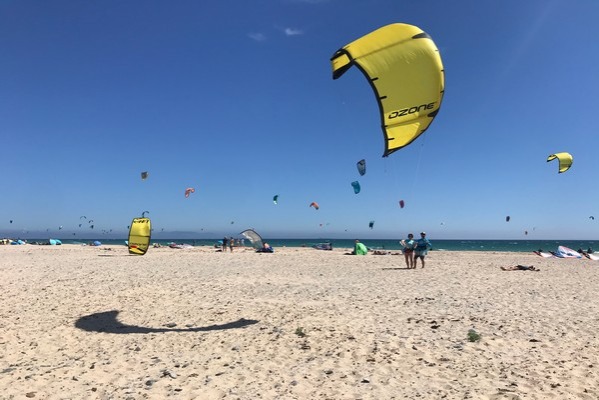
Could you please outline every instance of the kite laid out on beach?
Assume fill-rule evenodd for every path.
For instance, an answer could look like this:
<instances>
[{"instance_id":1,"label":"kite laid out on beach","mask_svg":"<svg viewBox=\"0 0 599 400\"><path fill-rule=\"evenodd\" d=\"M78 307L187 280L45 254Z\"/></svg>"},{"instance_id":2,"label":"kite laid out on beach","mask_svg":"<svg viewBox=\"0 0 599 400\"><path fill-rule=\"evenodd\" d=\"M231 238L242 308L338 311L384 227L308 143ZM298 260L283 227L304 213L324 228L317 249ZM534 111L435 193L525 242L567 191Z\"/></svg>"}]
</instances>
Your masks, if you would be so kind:
<instances>
[{"instance_id":1,"label":"kite laid out on beach","mask_svg":"<svg viewBox=\"0 0 599 400\"><path fill-rule=\"evenodd\" d=\"M187 198L191 195L189 194L195 193L195 188L188 187L187 189L186 187L185 193L185 197Z\"/></svg>"},{"instance_id":2,"label":"kite laid out on beach","mask_svg":"<svg viewBox=\"0 0 599 400\"><path fill-rule=\"evenodd\" d=\"M243 230L240 234L246 238L252 243L253 247L259 249L263 247L262 237L254 230L252 229Z\"/></svg>"},{"instance_id":3,"label":"kite laid out on beach","mask_svg":"<svg viewBox=\"0 0 599 400\"><path fill-rule=\"evenodd\" d=\"M547 162L554 161L552 160L558 159L559 161L559 171L557 172L561 173L566 172L571 166L573 162L573 158L572 155L566 152L559 152L561 153L557 153L549 155L547 159Z\"/></svg>"},{"instance_id":4,"label":"kite laid out on beach","mask_svg":"<svg viewBox=\"0 0 599 400\"><path fill-rule=\"evenodd\" d=\"M314 202L313 202L308 206L313 207L314 207L315 210L318 210L319 208L319 207L318 203Z\"/></svg>"},{"instance_id":5,"label":"kite laid out on beach","mask_svg":"<svg viewBox=\"0 0 599 400\"><path fill-rule=\"evenodd\" d=\"M365 159L363 159L357 162L357 167L358 171L361 176L365 175L366 171L366 163Z\"/></svg>"},{"instance_id":6,"label":"kite laid out on beach","mask_svg":"<svg viewBox=\"0 0 599 400\"><path fill-rule=\"evenodd\" d=\"M134 218L131 224L128 239L128 246L129 254L138 255L145 255L150 245L151 235L151 220L142 216L141 218Z\"/></svg>"},{"instance_id":7,"label":"kite laid out on beach","mask_svg":"<svg viewBox=\"0 0 599 400\"><path fill-rule=\"evenodd\" d=\"M142 180L146 180L149 174L147 171L143 171L145 172L141 172L141 178Z\"/></svg>"},{"instance_id":8,"label":"kite laid out on beach","mask_svg":"<svg viewBox=\"0 0 599 400\"><path fill-rule=\"evenodd\" d=\"M275 195L272 200L275 205L278 204L278 199L279 195Z\"/></svg>"},{"instance_id":9,"label":"kite laid out on beach","mask_svg":"<svg viewBox=\"0 0 599 400\"><path fill-rule=\"evenodd\" d=\"M351 183L351 185L353 188L355 194L356 194L360 193L361 189L360 184L358 181L355 181Z\"/></svg>"},{"instance_id":10,"label":"kite laid out on beach","mask_svg":"<svg viewBox=\"0 0 599 400\"><path fill-rule=\"evenodd\" d=\"M558 251L552 254L556 256L556 257L565 258L582 258L582 256L579 252L575 251L570 248L563 246L558 246Z\"/></svg>"},{"instance_id":11,"label":"kite laid out on beach","mask_svg":"<svg viewBox=\"0 0 599 400\"><path fill-rule=\"evenodd\" d=\"M406 24L394 23L380 28L348 44L334 53L331 59L334 80L338 78L354 65L363 72L374 91L379 107L382 128L385 138L385 148L383 158L410 144L427 129L439 111L444 93L444 69L438 49L429 35L416 26Z\"/></svg>"}]
</instances>

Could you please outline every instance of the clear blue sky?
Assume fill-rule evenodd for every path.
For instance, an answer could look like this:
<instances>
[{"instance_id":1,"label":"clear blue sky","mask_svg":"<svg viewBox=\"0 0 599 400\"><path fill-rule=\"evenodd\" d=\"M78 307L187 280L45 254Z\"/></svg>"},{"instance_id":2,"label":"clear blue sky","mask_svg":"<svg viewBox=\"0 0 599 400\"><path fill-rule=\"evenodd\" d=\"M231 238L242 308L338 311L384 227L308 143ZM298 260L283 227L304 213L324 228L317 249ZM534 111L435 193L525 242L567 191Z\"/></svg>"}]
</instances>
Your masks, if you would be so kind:
<instances>
[{"instance_id":1,"label":"clear blue sky","mask_svg":"<svg viewBox=\"0 0 599 400\"><path fill-rule=\"evenodd\" d=\"M103 230L124 238L131 219L148 210L157 236L190 231L197 238L235 234L251 226L267 237L395 238L426 229L430 238L591 239L599 238L599 138L597 126L599 82L599 0L530 0L408 1L390 0L122 1L0 0L0 234L40 231L55 236L95 237ZM393 22L413 23L431 35L441 53L446 73L446 91L440 113L426 133L409 146L383 159L384 146L374 94L357 68L333 82L329 59L338 48L371 31ZM565 150L575 156L571 170L558 175L556 163L546 163L547 155ZM78 227L82 214L94 220L94 232ZM354 164L364 157L368 173L360 178ZM355 196L350 183L359 179L363 191ZM188 199L183 196L186 186L197 189ZM318 212L308 206L314 200L322 206ZM149 171L149 179L141 181L140 172ZM280 204L271 202L276 193Z\"/></svg>"}]
</instances>

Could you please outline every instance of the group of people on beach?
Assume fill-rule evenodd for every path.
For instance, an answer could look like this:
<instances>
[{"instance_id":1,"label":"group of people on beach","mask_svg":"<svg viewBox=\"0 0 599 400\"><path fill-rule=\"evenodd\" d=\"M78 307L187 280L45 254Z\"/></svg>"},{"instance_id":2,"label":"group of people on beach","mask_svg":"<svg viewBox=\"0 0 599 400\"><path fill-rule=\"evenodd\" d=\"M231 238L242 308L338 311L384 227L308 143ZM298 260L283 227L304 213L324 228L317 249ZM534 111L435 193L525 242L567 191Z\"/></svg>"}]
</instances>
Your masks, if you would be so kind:
<instances>
[{"instance_id":1,"label":"group of people on beach","mask_svg":"<svg viewBox=\"0 0 599 400\"><path fill-rule=\"evenodd\" d=\"M402 252L405 258L405 261L408 269L416 269L417 259L421 259L421 268L425 268L425 259L429 249L432 249L432 244L426 237L426 232L420 232L420 239L415 240L413 234L409 233L406 239L402 239L400 243L402 247ZM358 240L355 240L354 250L350 253L344 253L351 255L367 255L369 249L362 243ZM375 250L372 254L381 255L391 254L390 252L379 250ZM396 255L400 253L392 253Z\"/></svg>"},{"instance_id":2,"label":"group of people on beach","mask_svg":"<svg viewBox=\"0 0 599 400\"><path fill-rule=\"evenodd\" d=\"M407 238L400 241L406 264L408 269L416 269L417 259L421 259L421 268L425 268L425 257L427 254L429 249L432 249L432 245L426 237L426 232L420 232L420 239L414 240L414 235L411 233L408 234Z\"/></svg>"}]
</instances>

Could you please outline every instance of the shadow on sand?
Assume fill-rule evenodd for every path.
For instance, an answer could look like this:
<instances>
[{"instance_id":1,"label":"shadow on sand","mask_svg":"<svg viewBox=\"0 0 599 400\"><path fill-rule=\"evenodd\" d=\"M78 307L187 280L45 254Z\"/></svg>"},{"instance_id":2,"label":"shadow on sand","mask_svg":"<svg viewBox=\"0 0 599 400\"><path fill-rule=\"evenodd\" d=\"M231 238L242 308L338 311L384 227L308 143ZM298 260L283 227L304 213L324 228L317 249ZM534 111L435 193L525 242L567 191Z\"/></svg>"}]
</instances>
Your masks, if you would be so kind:
<instances>
[{"instance_id":1,"label":"shadow on sand","mask_svg":"<svg viewBox=\"0 0 599 400\"><path fill-rule=\"evenodd\" d=\"M221 330L236 329L241 328L258 323L258 320L247 320L243 318L236 321L220 325L213 325L201 327L181 328L153 328L131 325L125 325L117 320L119 310L113 310L109 311L96 313L81 317L75 323L75 327L90 332L100 332L116 334L141 334L171 332L203 332Z\"/></svg>"}]
</instances>

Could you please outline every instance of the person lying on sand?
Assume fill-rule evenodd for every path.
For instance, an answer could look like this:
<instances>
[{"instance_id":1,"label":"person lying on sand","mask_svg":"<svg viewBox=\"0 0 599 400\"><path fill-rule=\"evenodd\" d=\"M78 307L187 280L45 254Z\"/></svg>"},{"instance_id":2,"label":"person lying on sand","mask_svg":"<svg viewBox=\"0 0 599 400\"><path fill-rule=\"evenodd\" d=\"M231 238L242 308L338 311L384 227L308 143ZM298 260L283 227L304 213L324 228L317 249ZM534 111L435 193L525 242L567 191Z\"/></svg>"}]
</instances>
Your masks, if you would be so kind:
<instances>
[{"instance_id":1,"label":"person lying on sand","mask_svg":"<svg viewBox=\"0 0 599 400\"><path fill-rule=\"evenodd\" d=\"M504 271L515 271L519 270L532 271L540 271L533 266L529 266L517 265L516 266L504 267L499 267Z\"/></svg>"},{"instance_id":2,"label":"person lying on sand","mask_svg":"<svg viewBox=\"0 0 599 400\"><path fill-rule=\"evenodd\" d=\"M264 242L262 248L257 249L256 252L263 253L274 253L274 250L268 243Z\"/></svg>"},{"instance_id":3,"label":"person lying on sand","mask_svg":"<svg viewBox=\"0 0 599 400\"><path fill-rule=\"evenodd\" d=\"M373 253L375 255L388 255L392 253L388 251L378 250L374 250Z\"/></svg>"}]
</instances>

